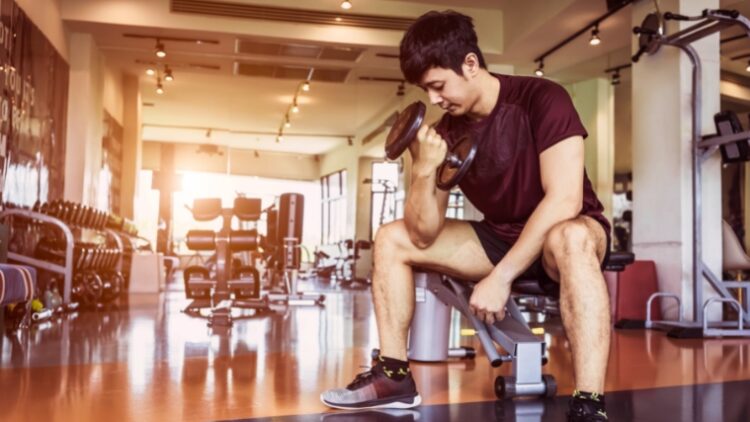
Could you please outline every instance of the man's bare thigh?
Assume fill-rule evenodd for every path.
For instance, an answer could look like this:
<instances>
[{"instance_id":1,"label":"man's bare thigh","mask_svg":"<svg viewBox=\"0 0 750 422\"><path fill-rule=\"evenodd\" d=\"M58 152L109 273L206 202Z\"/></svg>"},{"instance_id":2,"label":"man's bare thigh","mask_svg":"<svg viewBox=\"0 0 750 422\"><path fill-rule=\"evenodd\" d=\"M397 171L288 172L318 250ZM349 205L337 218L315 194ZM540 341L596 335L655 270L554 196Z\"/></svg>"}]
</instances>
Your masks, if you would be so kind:
<instances>
[{"instance_id":1,"label":"man's bare thigh","mask_svg":"<svg viewBox=\"0 0 750 422\"><path fill-rule=\"evenodd\" d=\"M419 249L410 242L407 248L407 255L408 263L414 266L439 272L451 276L463 279L478 281L488 275L494 267L487 256L476 233L470 223L466 221L447 219L442 230L432 245L425 249Z\"/></svg>"}]
</instances>

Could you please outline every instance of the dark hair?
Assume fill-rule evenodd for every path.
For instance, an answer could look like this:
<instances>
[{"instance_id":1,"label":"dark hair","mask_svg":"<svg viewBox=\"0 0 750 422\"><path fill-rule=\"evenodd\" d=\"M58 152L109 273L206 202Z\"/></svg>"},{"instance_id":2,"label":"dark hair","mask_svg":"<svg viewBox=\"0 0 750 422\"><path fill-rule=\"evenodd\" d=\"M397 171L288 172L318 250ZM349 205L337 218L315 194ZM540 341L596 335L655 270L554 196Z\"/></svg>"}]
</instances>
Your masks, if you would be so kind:
<instances>
[{"instance_id":1,"label":"dark hair","mask_svg":"<svg viewBox=\"0 0 750 422\"><path fill-rule=\"evenodd\" d=\"M463 74L462 65L467 54L474 53L478 56L480 67L486 68L485 60L478 46L477 36L472 21L470 17L451 10L441 12L431 11L419 17L409 28L400 43L400 66L406 80L413 84L417 84L424 73L431 68L436 67L451 69L459 75Z\"/></svg>"}]
</instances>

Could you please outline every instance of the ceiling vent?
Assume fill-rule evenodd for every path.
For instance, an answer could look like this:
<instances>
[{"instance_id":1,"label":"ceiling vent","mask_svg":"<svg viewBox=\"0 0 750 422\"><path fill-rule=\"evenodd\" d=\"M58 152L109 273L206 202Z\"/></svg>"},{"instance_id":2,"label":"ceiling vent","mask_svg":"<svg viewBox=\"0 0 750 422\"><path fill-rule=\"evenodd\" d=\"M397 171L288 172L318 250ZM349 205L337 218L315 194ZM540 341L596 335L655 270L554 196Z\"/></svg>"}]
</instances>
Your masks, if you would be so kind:
<instances>
[{"instance_id":1,"label":"ceiling vent","mask_svg":"<svg viewBox=\"0 0 750 422\"><path fill-rule=\"evenodd\" d=\"M185 13L247 19L265 20L297 23L318 24L404 31L410 26L414 19L408 18L348 13L344 14L335 12L270 6L229 2L202 0L171 0L171 11L177 13Z\"/></svg>"},{"instance_id":2,"label":"ceiling vent","mask_svg":"<svg viewBox=\"0 0 750 422\"><path fill-rule=\"evenodd\" d=\"M314 69L311 79L312 81L331 82L341 83L345 82L351 69L317 67L286 65L279 65L264 63L240 62L235 62L235 74L243 76L264 77L286 79L306 80L312 69Z\"/></svg>"},{"instance_id":3,"label":"ceiling vent","mask_svg":"<svg viewBox=\"0 0 750 422\"><path fill-rule=\"evenodd\" d=\"M236 53L241 54L275 56L298 58L328 60L335 60L351 62L356 62L365 50L361 48L351 47L325 46L306 44L286 44L278 43L260 42L249 40L238 39L236 43Z\"/></svg>"}]
</instances>

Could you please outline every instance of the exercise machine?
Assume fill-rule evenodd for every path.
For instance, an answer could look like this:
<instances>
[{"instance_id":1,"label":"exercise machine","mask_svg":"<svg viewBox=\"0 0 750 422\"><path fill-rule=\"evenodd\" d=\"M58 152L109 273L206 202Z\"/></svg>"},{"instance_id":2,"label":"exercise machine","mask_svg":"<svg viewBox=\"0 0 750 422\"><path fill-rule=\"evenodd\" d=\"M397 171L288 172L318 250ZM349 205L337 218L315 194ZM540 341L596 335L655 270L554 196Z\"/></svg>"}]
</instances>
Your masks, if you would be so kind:
<instances>
[{"instance_id":1,"label":"exercise machine","mask_svg":"<svg viewBox=\"0 0 750 422\"><path fill-rule=\"evenodd\" d=\"M261 297L259 272L253 266L235 265L234 252L253 251L259 246L257 229L245 230L232 230L232 221L234 216L241 221L256 221L260 218L261 199L236 197L232 208L222 208L221 198L195 199L191 210L195 221L211 221L222 216L222 228L217 232L206 230L190 230L187 234L187 247L195 251L215 251L215 268L213 276L208 268L203 266L190 266L183 271L186 295L192 302L182 311L191 316L207 318L209 326L231 326L233 320L251 317L266 306ZM232 309L256 311L249 315L245 314L233 315ZM208 308L209 313L201 312Z\"/></svg>"}]
</instances>

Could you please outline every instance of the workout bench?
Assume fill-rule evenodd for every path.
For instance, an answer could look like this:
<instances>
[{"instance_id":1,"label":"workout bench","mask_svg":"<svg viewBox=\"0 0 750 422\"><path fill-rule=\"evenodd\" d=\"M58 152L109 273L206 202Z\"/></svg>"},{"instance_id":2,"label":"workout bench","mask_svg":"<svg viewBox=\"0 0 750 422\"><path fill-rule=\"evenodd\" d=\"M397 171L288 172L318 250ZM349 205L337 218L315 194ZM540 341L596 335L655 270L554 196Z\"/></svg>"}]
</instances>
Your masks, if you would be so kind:
<instances>
[{"instance_id":1,"label":"workout bench","mask_svg":"<svg viewBox=\"0 0 750 422\"><path fill-rule=\"evenodd\" d=\"M542 374L542 367L546 362L545 354L546 346L544 340L533 334L515 300L509 300L506 305L507 317L490 325L480 320L469 310L469 301L472 291L471 283L461 282L437 273L415 270L414 277L416 304L410 330L408 356L410 360L425 362L441 362L451 358L474 358L475 352L472 347L449 348L451 307L455 308L464 315L473 327L492 366L497 368L504 362L512 362L511 376L497 376L495 383L496 397L503 399L519 396L555 396L557 388L553 375ZM512 289L514 296L527 296L548 295L537 280L515 280ZM635 259L632 253L612 252L604 270L621 271ZM498 343L506 352L502 355L493 343ZM374 349L372 358L377 358L380 350Z\"/></svg>"}]
</instances>

